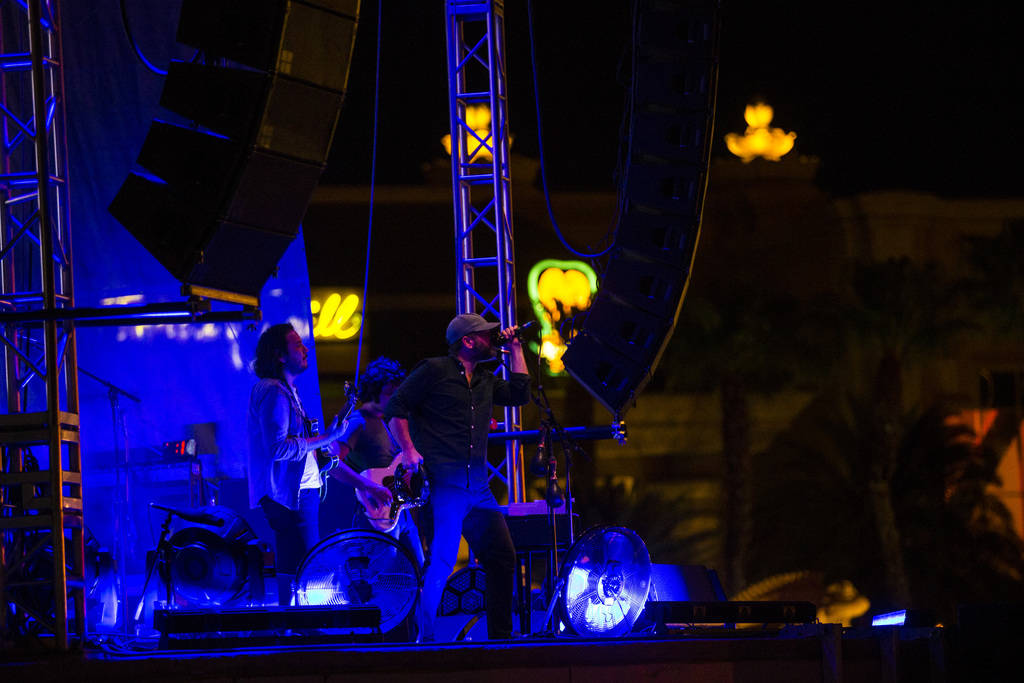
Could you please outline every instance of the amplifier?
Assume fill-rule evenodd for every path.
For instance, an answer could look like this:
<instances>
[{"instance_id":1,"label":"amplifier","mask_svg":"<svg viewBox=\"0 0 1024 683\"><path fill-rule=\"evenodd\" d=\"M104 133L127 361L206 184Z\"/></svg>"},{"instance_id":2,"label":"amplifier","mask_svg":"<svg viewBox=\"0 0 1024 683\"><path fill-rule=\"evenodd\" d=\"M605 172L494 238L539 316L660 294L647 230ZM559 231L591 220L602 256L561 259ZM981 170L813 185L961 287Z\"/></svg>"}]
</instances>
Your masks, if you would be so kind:
<instances>
[{"instance_id":1,"label":"amplifier","mask_svg":"<svg viewBox=\"0 0 1024 683\"><path fill-rule=\"evenodd\" d=\"M507 508L506 522L515 548L519 552L548 550L551 545L551 526L546 504L542 500L529 503L510 504ZM555 524L559 549L566 549L570 546L568 516L563 506L555 510ZM574 521L578 522L578 515L574 515Z\"/></svg>"},{"instance_id":2,"label":"amplifier","mask_svg":"<svg viewBox=\"0 0 1024 683\"><path fill-rule=\"evenodd\" d=\"M814 623L817 618L817 609L811 602L795 601L725 601L703 602L673 601L648 601L645 608L648 618L654 622L657 631L662 632L667 629L682 625L699 624L719 624L723 623L736 624L755 623L759 624L782 623Z\"/></svg>"}]
</instances>

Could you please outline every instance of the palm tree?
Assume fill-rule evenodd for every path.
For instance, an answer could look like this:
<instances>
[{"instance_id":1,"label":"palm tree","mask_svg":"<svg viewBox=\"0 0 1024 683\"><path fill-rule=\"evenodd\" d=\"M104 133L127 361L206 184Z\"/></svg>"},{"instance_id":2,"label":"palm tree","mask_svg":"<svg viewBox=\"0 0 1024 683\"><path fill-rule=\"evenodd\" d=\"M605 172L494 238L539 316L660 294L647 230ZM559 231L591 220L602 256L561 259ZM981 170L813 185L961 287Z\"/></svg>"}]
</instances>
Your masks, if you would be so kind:
<instances>
[{"instance_id":1,"label":"palm tree","mask_svg":"<svg viewBox=\"0 0 1024 683\"><path fill-rule=\"evenodd\" d=\"M798 303L790 297L769 299L761 289L735 287L731 292L719 292L715 301L692 296L687 299L676 333L667 350L662 369L667 391L717 390L721 409L721 431L724 471L722 484L723 556L726 588L735 592L747 584L745 552L751 541L751 419L750 399L751 393L768 394L776 392L794 382L809 349L802 345L800 336L794 332L799 326Z\"/></svg>"},{"instance_id":2,"label":"palm tree","mask_svg":"<svg viewBox=\"0 0 1024 683\"><path fill-rule=\"evenodd\" d=\"M938 401L921 415L901 412L895 421L900 431L897 462L889 486L894 524L907 587L906 596L893 596L891 570L883 561L883 543L890 541L879 536L870 496L876 477L871 461L862 457L872 446L876 421L873 400L847 395L836 401L823 395L807 407L757 462L755 473L761 482L755 506L755 543L750 556L761 577L799 570L822 572L826 582L850 580L871 598L875 612L910 606L930 609L948 624L960 603L1020 600L1024 595L1024 545L1013 529L1008 511L988 488L995 482L999 451L956 418L957 410Z\"/></svg>"},{"instance_id":3,"label":"palm tree","mask_svg":"<svg viewBox=\"0 0 1024 683\"><path fill-rule=\"evenodd\" d=\"M992 486L998 483L997 469L1003 448L994 447L1001 436L996 429L979 435L960 418L956 409L937 403L915 423L902 443L900 465L893 479L893 489L898 492L896 514L904 539L903 546L914 604L926 604L948 623L958 603L989 603L1001 601L1020 601L1024 594L1024 543L1014 530L1010 513L1005 506L992 492Z\"/></svg>"},{"instance_id":4,"label":"palm tree","mask_svg":"<svg viewBox=\"0 0 1024 683\"><path fill-rule=\"evenodd\" d=\"M906 604L910 597L899 533L895 517L891 483L899 464L901 432L899 421L904 409L904 366L947 346L957 334L971 327L960 305L963 291L957 283L951 283L934 264L919 266L905 258L858 265L854 271L851 302L843 312L847 328L853 337L851 344L859 349L862 355L874 363L866 428L861 455L868 478L867 497L878 540L888 597L897 604Z\"/></svg>"},{"instance_id":5,"label":"palm tree","mask_svg":"<svg viewBox=\"0 0 1024 683\"><path fill-rule=\"evenodd\" d=\"M1009 221L1000 233L992 237L970 236L964 238L967 249L967 260L972 272L965 284L976 310L987 312L994 323L994 331L1018 340L1024 335L1024 267L1019 256L1024 252L1024 220Z\"/></svg>"},{"instance_id":6,"label":"palm tree","mask_svg":"<svg viewBox=\"0 0 1024 683\"><path fill-rule=\"evenodd\" d=\"M774 444L765 458L759 479L765 487L759 492L757 540L767 542L776 556L767 556L762 546L755 554L761 576L796 569L827 569L835 573L830 580L856 577L876 600L888 605L907 606L911 596L899 508L901 494L893 484L903 467L905 441L914 419L905 408L904 379L907 369L949 345L959 333L971 327L960 304L963 290L933 265L920 266L902 259L856 265L845 299L831 310L832 326L845 331L848 374L828 393L822 394ZM864 557L873 558L870 566L864 566Z\"/></svg>"}]
</instances>

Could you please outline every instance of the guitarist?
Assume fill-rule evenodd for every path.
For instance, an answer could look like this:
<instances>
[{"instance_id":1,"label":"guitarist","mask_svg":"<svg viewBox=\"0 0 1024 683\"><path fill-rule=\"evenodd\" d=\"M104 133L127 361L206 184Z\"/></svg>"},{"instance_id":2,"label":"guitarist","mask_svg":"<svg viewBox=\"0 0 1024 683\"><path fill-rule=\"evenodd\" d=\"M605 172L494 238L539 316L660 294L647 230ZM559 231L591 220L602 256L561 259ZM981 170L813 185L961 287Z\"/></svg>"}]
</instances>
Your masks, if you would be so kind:
<instances>
[{"instance_id":1,"label":"guitarist","mask_svg":"<svg viewBox=\"0 0 1024 683\"><path fill-rule=\"evenodd\" d=\"M432 641L434 621L445 584L456 560L460 536L464 536L486 572L486 608L489 639L506 639L512 636L512 600L515 577L515 552L506 523L487 482L487 440L493 405L524 405L530 400L530 379L516 327L497 332L497 325L476 314L460 314L452 320L445 333L450 355L423 360L398 387L385 409L385 415L402 451L403 464L414 470L424 462L430 475L433 535L421 599L420 622L421 641ZM509 350L511 375L508 381L494 376L495 360L502 346Z\"/></svg>"},{"instance_id":2,"label":"guitarist","mask_svg":"<svg viewBox=\"0 0 1024 683\"><path fill-rule=\"evenodd\" d=\"M389 434L383 418L385 405L406 375L405 371L397 361L382 357L370 362L358 380L358 396L362 406L349 417L338 442L343 462L356 472L364 472L369 469L387 468L398 454L398 449ZM398 516L397 525L388 533L412 553L420 569L424 566L424 553L418 530L410 510L404 508ZM352 523L353 528L374 529L367 517L367 510L359 501L354 501L355 507ZM383 508L382 514L386 513L387 508ZM332 470L334 476L339 470Z\"/></svg>"},{"instance_id":3,"label":"guitarist","mask_svg":"<svg viewBox=\"0 0 1024 683\"><path fill-rule=\"evenodd\" d=\"M343 429L336 416L324 435L311 435L307 417L295 387L295 380L308 366L308 350L292 326L285 323L271 326L262 333L258 341L253 369L259 380L251 391L248 412L249 455L248 466L250 505L261 507L274 534L279 604L283 606L291 603L293 582L298 566L320 538L318 519L320 476L318 449L324 447L337 452ZM339 478L365 490L383 505L391 503L391 491L359 475L346 465L338 464Z\"/></svg>"}]
</instances>

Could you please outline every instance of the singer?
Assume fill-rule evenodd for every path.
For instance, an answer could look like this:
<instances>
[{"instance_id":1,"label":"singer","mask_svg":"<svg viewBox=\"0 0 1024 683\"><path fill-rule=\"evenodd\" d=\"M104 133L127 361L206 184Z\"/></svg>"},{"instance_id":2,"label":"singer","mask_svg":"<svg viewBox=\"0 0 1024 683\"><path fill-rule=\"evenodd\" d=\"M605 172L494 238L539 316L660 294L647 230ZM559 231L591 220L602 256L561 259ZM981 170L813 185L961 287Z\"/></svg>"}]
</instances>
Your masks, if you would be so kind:
<instances>
[{"instance_id":1,"label":"singer","mask_svg":"<svg viewBox=\"0 0 1024 683\"><path fill-rule=\"evenodd\" d=\"M292 584L297 567L320 537L318 520L320 477L316 454L318 448L326 447L336 455L338 450L336 442L345 433L336 416L324 435L311 435L307 417L294 385L296 377L306 369L308 350L290 323L272 325L260 335L253 368L259 380L251 390L248 413L249 455L248 467L250 507L260 506L274 532L279 604L284 607L292 602ZM351 485L363 488L371 496L383 504L392 501L390 491L353 471L347 464L341 463L332 472Z\"/></svg>"},{"instance_id":2,"label":"singer","mask_svg":"<svg viewBox=\"0 0 1024 683\"><path fill-rule=\"evenodd\" d=\"M384 410L407 467L415 469L424 463L430 480L433 534L418 616L421 642L433 640L434 622L444 586L457 558L460 535L464 536L486 572L486 605L488 638L506 639L512 636L512 599L515 576L515 552L505 520L487 483L487 439L493 405L524 405L530 400L530 379L516 328L508 328L493 336L498 325L475 314L460 314L453 319L446 330L449 356L430 358L419 363L397 389ZM511 373L509 381L494 376L494 362L501 344L508 351Z\"/></svg>"}]
</instances>

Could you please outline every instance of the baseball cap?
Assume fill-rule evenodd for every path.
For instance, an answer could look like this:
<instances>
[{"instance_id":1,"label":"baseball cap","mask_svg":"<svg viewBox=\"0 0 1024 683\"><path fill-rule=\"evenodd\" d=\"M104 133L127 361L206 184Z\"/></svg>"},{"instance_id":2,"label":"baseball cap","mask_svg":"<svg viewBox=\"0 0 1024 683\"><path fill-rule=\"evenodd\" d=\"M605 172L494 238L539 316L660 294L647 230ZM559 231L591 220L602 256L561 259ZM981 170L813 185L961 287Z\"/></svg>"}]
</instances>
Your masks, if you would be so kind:
<instances>
[{"instance_id":1,"label":"baseball cap","mask_svg":"<svg viewBox=\"0 0 1024 683\"><path fill-rule=\"evenodd\" d=\"M498 327L499 323L495 322L489 322L480 315L474 313L458 314L449 324L446 331L446 339L449 346L453 344L465 336L472 333L492 330Z\"/></svg>"}]
</instances>

